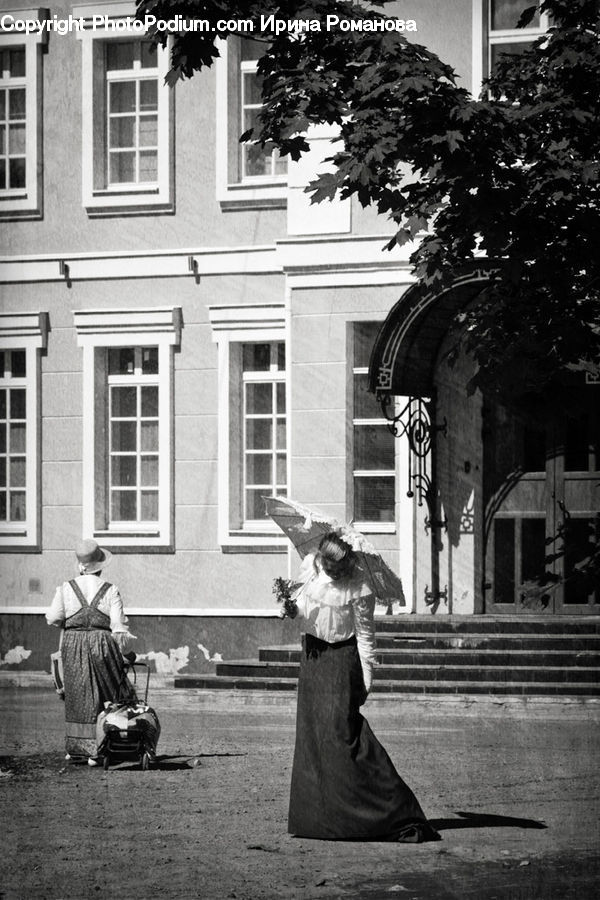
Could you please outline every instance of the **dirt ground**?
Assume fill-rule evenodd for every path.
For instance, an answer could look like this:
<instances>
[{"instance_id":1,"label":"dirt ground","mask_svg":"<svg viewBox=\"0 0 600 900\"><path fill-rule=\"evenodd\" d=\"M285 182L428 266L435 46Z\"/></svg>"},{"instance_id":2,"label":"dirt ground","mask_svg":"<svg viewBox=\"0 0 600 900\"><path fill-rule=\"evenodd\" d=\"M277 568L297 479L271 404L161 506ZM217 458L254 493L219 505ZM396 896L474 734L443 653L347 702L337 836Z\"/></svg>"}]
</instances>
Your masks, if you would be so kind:
<instances>
[{"instance_id":1,"label":"dirt ground","mask_svg":"<svg viewBox=\"0 0 600 900\"><path fill-rule=\"evenodd\" d=\"M318 898L436 900L513 900L526 897L547 900L584 900L600 896L598 730L597 713L551 706L542 713L507 708L451 711L417 704L366 704L365 715L442 835L441 842L421 845L325 842L292 838L285 832L294 732L294 700L222 697L216 701L196 691L157 690L152 699L162 722L158 769L145 772L125 761L107 772L64 762L62 707L52 691L6 688L0 691L2 754L0 758L0 817L3 824L0 900L82 900L107 896L135 900L174 898L188 900L314 900Z\"/></svg>"}]
</instances>

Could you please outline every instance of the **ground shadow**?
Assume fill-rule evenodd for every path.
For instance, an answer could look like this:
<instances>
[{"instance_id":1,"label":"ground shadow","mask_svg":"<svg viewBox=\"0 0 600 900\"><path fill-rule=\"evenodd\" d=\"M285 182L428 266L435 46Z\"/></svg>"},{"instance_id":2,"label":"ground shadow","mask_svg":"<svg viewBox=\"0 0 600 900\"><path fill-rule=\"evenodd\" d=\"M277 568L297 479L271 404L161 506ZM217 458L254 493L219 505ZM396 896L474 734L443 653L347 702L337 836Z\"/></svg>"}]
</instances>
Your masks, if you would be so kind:
<instances>
[{"instance_id":1,"label":"ground shadow","mask_svg":"<svg viewBox=\"0 0 600 900\"><path fill-rule=\"evenodd\" d=\"M455 815L461 818L435 819L428 820L430 825L438 831L457 829L496 827L513 827L527 829L546 829L547 827L544 823L536 820L484 813L457 811Z\"/></svg>"}]
</instances>

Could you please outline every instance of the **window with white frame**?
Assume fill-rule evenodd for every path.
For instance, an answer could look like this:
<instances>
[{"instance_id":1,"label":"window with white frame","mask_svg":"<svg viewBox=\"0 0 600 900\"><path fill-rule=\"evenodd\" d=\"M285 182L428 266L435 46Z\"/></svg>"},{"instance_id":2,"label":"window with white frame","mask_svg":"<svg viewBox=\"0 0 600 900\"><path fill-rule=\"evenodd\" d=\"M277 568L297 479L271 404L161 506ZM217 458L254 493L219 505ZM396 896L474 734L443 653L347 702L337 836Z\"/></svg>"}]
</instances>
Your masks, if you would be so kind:
<instances>
[{"instance_id":1,"label":"window with white frame","mask_svg":"<svg viewBox=\"0 0 600 900\"><path fill-rule=\"evenodd\" d=\"M83 16L86 27L77 34L82 42L83 150L83 201L90 215L102 215L150 212L171 212L173 208L173 148L172 89L163 84L168 68L168 49L153 47L150 41L140 35L90 25L90 7L77 7L73 14ZM123 3L118 16L135 15L135 4ZM107 15L115 16L115 3L106 5Z\"/></svg>"},{"instance_id":2,"label":"window with white frame","mask_svg":"<svg viewBox=\"0 0 600 900\"><path fill-rule=\"evenodd\" d=\"M275 494L282 496L287 494L286 396L286 380L285 344L282 340L265 343L243 343L239 349L241 356L243 427L243 522L246 527L263 526L267 518L263 497Z\"/></svg>"},{"instance_id":3,"label":"window with white frame","mask_svg":"<svg viewBox=\"0 0 600 900\"><path fill-rule=\"evenodd\" d=\"M47 316L39 313L0 314L0 547L32 547L39 543L39 380L40 350L46 346L47 332Z\"/></svg>"},{"instance_id":4,"label":"window with white frame","mask_svg":"<svg viewBox=\"0 0 600 900\"><path fill-rule=\"evenodd\" d=\"M42 213L41 116L41 86L42 48L47 39L47 35L15 33L7 33L0 30L0 218L38 218ZM18 18L27 17L30 13L36 19L38 10L33 11L19 11Z\"/></svg>"},{"instance_id":5,"label":"window with white frame","mask_svg":"<svg viewBox=\"0 0 600 900\"><path fill-rule=\"evenodd\" d=\"M79 344L84 348L84 437L83 460L84 477L83 500L84 530L107 543L119 546L170 546L172 538L172 479L173 346L180 341L181 318L179 307L129 310L76 311L75 318Z\"/></svg>"},{"instance_id":6,"label":"window with white frame","mask_svg":"<svg viewBox=\"0 0 600 900\"><path fill-rule=\"evenodd\" d=\"M395 442L374 394L368 390L368 375L370 354L381 324L374 322L355 322L353 326L352 407L352 453L353 521L365 530L389 530L395 522L395 502L396 486L395 463Z\"/></svg>"},{"instance_id":7,"label":"window with white frame","mask_svg":"<svg viewBox=\"0 0 600 900\"><path fill-rule=\"evenodd\" d=\"M271 519L266 515L263 497L275 494L288 495L288 433L285 320L284 302L210 305L209 313L213 337L218 346L218 540L225 551L284 552L287 546L286 540Z\"/></svg>"},{"instance_id":8,"label":"window with white frame","mask_svg":"<svg viewBox=\"0 0 600 900\"><path fill-rule=\"evenodd\" d=\"M517 28L517 24L526 4L521 0L485 0L488 4L488 72L492 71L501 54L506 53L513 55L518 55L530 48L532 42L545 33L548 27L548 17L537 10L528 25L524 28Z\"/></svg>"},{"instance_id":9,"label":"window with white frame","mask_svg":"<svg viewBox=\"0 0 600 900\"><path fill-rule=\"evenodd\" d=\"M262 106L261 82L257 70L258 61L265 47L258 41L231 38L226 42L216 63L216 109L217 137L216 160L217 198L225 208L260 208L265 206L286 207L288 160L281 157L274 146L261 147L257 142L239 142L240 135L258 125L258 115Z\"/></svg>"}]
</instances>

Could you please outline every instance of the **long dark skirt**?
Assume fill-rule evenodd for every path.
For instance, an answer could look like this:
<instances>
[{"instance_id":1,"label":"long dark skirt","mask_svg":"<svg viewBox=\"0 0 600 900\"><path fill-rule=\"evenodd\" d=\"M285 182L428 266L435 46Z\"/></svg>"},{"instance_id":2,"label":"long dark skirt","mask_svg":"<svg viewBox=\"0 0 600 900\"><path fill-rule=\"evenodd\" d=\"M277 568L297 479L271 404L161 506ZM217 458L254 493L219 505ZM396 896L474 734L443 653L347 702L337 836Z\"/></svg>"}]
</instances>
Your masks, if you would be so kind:
<instances>
[{"instance_id":1,"label":"long dark skirt","mask_svg":"<svg viewBox=\"0 0 600 900\"><path fill-rule=\"evenodd\" d=\"M361 666L355 638L336 644L330 644L306 634L303 641L298 691L296 737L289 812L288 831L296 836L322 839L419 841L438 838L436 832L427 824L425 816L415 796L396 771L387 753L358 709L366 697Z\"/></svg>"},{"instance_id":2,"label":"long dark skirt","mask_svg":"<svg viewBox=\"0 0 600 900\"><path fill-rule=\"evenodd\" d=\"M63 633L62 654L65 693L66 749L71 756L95 756L97 752L96 729L96 720L106 701L114 701L120 697L124 688L124 662L118 646L109 631L98 629L88 630L68 629Z\"/></svg>"}]
</instances>

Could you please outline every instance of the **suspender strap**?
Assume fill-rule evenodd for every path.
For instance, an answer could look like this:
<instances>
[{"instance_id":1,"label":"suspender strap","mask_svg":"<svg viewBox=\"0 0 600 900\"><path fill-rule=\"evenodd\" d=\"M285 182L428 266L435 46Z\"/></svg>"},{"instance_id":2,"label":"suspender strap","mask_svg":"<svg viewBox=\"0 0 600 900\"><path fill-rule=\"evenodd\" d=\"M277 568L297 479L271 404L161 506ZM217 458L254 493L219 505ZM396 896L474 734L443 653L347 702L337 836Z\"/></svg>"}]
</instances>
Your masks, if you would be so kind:
<instances>
[{"instance_id":1,"label":"suspender strap","mask_svg":"<svg viewBox=\"0 0 600 900\"><path fill-rule=\"evenodd\" d=\"M99 589L92 601L90 605L92 608L97 609L98 605L112 585L108 582L104 582Z\"/></svg>"},{"instance_id":2,"label":"suspender strap","mask_svg":"<svg viewBox=\"0 0 600 900\"><path fill-rule=\"evenodd\" d=\"M87 607L89 605L86 599L78 585L74 579L68 582L79 601L83 607Z\"/></svg>"}]
</instances>

